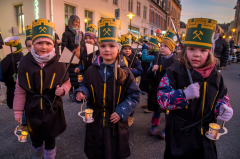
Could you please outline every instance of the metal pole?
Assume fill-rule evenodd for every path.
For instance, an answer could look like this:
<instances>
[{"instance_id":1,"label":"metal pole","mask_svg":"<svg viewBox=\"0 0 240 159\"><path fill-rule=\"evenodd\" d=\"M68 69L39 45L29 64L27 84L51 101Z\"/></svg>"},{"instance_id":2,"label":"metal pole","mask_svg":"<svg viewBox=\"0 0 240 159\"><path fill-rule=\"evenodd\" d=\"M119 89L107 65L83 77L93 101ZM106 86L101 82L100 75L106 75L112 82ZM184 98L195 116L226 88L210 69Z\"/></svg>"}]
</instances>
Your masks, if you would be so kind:
<instances>
[{"instance_id":1,"label":"metal pole","mask_svg":"<svg viewBox=\"0 0 240 159\"><path fill-rule=\"evenodd\" d=\"M130 32L131 30L131 18L130 20Z\"/></svg>"}]
</instances>

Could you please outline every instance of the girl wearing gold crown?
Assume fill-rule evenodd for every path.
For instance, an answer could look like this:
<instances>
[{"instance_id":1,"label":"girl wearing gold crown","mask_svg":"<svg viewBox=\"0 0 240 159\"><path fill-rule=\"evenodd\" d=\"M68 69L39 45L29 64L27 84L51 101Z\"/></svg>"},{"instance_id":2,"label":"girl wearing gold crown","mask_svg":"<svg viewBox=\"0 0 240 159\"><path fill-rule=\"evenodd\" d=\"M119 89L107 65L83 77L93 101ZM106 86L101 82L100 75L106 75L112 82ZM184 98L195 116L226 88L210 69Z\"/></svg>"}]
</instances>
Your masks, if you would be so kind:
<instances>
[{"instance_id":1,"label":"girl wearing gold crown","mask_svg":"<svg viewBox=\"0 0 240 159\"><path fill-rule=\"evenodd\" d=\"M27 121L27 126L32 143L33 153L33 158L43 158L43 154L45 159L54 159L56 155L55 138L66 130L66 123L63 108L62 97L68 93L71 86L69 76L66 76L61 87L59 85L66 69L66 64L58 62L60 56L55 53L54 44L54 23L45 19L39 19L32 22L32 35L33 47L30 53L23 57L18 68L18 78L16 83L16 87L13 107L16 121L22 124L22 113L24 109ZM53 104L53 100L56 95L56 101Z\"/></svg>"},{"instance_id":2,"label":"girl wearing gold crown","mask_svg":"<svg viewBox=\"0 0 240 159\"><path fill-rule=\"evenodd\" d=\"M230 105L229 98L225 84L221 75L216 69L215 66L217 59L211 54L212 40L213 34L216 28L216 21L211 19L200 18L188 19L187 32L184 44L184 48L180 54L179 61L168 68L165 75L161 80L157 96L159 105L162 109L171 110L167 119L166 130L166 147L164 157L166 159L217 159L217 152L215 142L207 138L205 134L208 130L210 123L215 123L217 119L222 120L227 122L232 118L233 110ZM190 71L193 84L191 84L187 73L186 66Z\"/></svg>"},{"instance_id":3,"label":"girl wearing gold crown","mask_svg":"<svg viewBox=\"0 0 240 159\"><path fill-rule=\"evenodd\" d=\"M121 63L119 52L121 48L120 40L118 34L120 34L119 30L121 26L120 20L107 18L100 20L98 23L99 43L100 54L84 74L83 81L79 88L74 93L75 99L77 103L85 98L90 104L90 108L94 111L93 115L94 121L86 125L86 129L85 146L84 151L89 159L123 159L130 156L130 149L128 140L129 138L129 128L127 119L139 101L140 95L140 91L129 68L127 68L123 61ZM114 65L117 61L117 72L114 72ZM114 86L115 75L117 74L117 80ZM112 91L115 86L115 92ZM115 110L113 105L116 105ZM114 97L116 101L113 101Z\"/></svg>"}]
</instances>

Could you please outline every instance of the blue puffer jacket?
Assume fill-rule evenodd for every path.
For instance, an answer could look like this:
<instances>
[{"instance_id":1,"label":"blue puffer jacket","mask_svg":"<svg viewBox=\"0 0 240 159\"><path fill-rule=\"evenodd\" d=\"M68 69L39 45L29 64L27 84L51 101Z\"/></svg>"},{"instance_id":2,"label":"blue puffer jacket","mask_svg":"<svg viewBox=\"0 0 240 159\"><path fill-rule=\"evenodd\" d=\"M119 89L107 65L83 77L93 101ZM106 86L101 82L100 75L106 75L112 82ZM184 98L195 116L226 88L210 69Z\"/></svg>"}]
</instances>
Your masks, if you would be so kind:
<instances>
[{"instance_id":1,"label":"blue puffer jacket","mask_svg":"<svg viewBox=\"0 0 240 159\"><path fill-rule=\"evenodd\" d=\"M140 98L140 90L137 84L135 80L129 88L128 88L124 99L120 104L116 106L115 112L120 116L123 121L127 119L127 118L133 111L139 102ZM102 62L102 58L100 56L100 66L97 61L98 58L97 57L93 63L94 66L97 66L98 70L98 71L102 77L103 81L106 82L109 77L113 74L113 64L111 64L109 65ZM75 102L80 103L82 103L76 100L76 93L80 91L81 92L82 92L86 95L86 99L89 100L90 98L90 94L88 89L82 82L80 85L80 87L74 91L74 96ZM126 66L123 60L121 60L120 65L121 66Z\"/></svg>"},{"instance_id":2,"label":"blue puffer jacket","mask_svg":"<svg viewBox=\"0 0 240 159\"><path fill-rule=\"evenodd\" d=\"M142 52L142 61L149 63L153 62L151 61L156 57L154 55L150 55L148 54L148 50L146 49L145 48Z\"/></svg>"}]
</instances>

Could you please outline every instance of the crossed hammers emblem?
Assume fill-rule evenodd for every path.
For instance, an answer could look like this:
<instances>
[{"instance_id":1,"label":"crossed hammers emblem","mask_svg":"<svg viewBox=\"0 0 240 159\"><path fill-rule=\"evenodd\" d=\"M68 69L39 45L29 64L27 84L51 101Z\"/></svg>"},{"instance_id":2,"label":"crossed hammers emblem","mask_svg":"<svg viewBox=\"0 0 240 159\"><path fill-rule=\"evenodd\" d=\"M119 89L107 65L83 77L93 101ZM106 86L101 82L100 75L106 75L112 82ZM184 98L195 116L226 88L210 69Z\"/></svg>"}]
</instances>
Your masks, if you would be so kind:
<instances>
[{"instance_id":1,"label":"crossed hammers emblem","mask_svg":"<svg viewBox=\"0 0 240 159\"><path fill-rule=\"evenodd\" d=\"M93 31L93 28L89 28L90 31Z\"/></svg>"},{"instance_id":2,"label":"crossed hammers emblem","mask_svg":"<svg viewBox=\"0 0 240 159\"><path fill-rule=\"evenodd\" d=\"M46 33L46 29L47 31L46 27L42 27L44 28L40 27L38 28L41 29L40 32L41 34L42 31Z\"/></svg>"},{"instance_id":3,"label":"crossed hammers emblem","mask_svg":"<svg viewBox=\"0 0 240 159\"><path fill-rule=\"evenodd\" d=\"M110 33L108 32L112 32L111 31L108 27L106 31L106 28L104 28L103 32L105 32L103 36L105 36L107 33L110 37Z\"/></svg>"},{"instance_id":4,"label":"crossed hammers emblem","mask_svg":"<svg viewBox=\"0 0 240 159\"><path fill-rule=\"evenodd\" d=\"M192 33L196 35L193 39L197 38L196 37L200 38L198 39L201 40L200 36L198 35L203 35L203 32L201 31L199 31L199 34L197 33L198 31L196 30Z\"/></svg>"}]
</instances>

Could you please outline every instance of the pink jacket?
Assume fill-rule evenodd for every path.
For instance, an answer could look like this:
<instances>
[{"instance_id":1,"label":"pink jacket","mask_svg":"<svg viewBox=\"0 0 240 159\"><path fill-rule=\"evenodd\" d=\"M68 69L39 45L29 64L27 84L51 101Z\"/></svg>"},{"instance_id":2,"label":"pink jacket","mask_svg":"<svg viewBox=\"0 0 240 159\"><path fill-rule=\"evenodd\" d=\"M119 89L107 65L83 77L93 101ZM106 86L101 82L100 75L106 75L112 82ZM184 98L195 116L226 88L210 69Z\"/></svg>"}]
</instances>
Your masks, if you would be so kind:
<instances>
[{"instance_id":1,"label":"pink jacket","mask_svg":"<svg viewBox=\"0 0 240 159\"><path fill-rule=\"evenodd\" d=\"M24 108L26 100L26 91L19 86L19 83L17 78L16 82L14 96L13 107L15 118L22 118L22 115ZM70 79L69 79L64 83L63 83L61 87L63 88L65 92L61 97L65 96L69 91L71 87ZM42 68L43 68L43 64L42 63L38 63L41 67ZM44 65L46 64L45 62Z\"/></svg>"}]
</instances>

